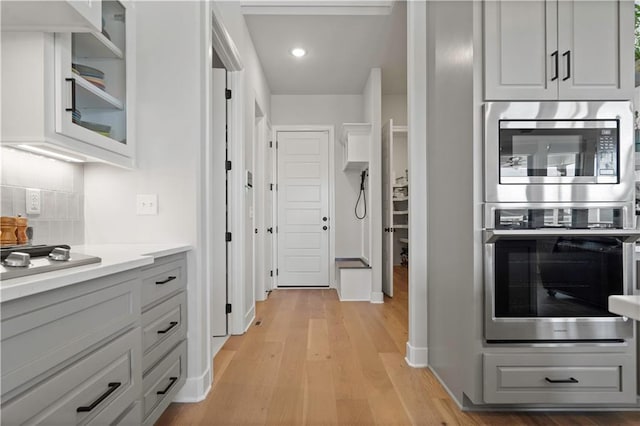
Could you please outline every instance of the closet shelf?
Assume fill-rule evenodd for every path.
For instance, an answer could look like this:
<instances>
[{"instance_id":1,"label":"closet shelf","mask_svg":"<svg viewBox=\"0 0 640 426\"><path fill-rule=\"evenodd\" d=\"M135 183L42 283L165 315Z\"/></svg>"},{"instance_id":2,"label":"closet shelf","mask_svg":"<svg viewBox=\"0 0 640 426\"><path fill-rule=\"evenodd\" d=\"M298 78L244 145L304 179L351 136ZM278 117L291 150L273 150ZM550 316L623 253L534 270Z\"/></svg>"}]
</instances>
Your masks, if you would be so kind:
<instances>
[{"instance_id":1,"label":"closet shelf","mask_svg":"<svg viewBox=\"0 0 640 426\"><path fill-rule=\"evenodd\" d=\"M400 211L394 211L393 214L396 215L408 215L409 213L409 211L407 210L404 210Z\"/></svg>"},{"instance_id":2,"label":"closet shelf","mask_svg":"<svg viewBox=\"0 0 640 426\"><path fill-rule=\"evenodd\" d=\"M72 77L74 78L77 86L76 99L79 108L88 108L111 109L124 110L124 103L110 94L94 85L82 77L76 74Z\"/></svg>"},{"instance_id":3,"label":"closet shelf","mask_svg":"<svg viewBox=\"0 0 640 426\"><path fill-rule=\"evenodd\" d=\"M392 227L395 229L409 229L409 226L407 225L401 224L395 225L395 223Z\"/></svg>"},{"instance_id":4,"label":"closet shelf","mask_svg":"<svg viewBox=\"0 0 640 426\"><path fill-rule=\"evenodd\" d=\"M407 238L399 238L399 240L398 241L402 243L409 244L409 239Z\"/></svg>"},{"instance_id":5,"label":"closet shelf","mask_svg":"<svg viewBox=\"0 0 640 426\"><path fill-rule=\"evenodd\" d=\"M406 201L410 198L407 196L403 197L393 198L393 199L394 202L399 201L397 202L402 201Z\"/></svg>"},{"instance_id":6,"label":"closet shelf","mask_svg":"<svg viewBox=\"0 0 640 426\"><path fill-rule=\"evenodd\" d=\"M124 59L124 55L121 49L120 49L111 41L101 33L94 32L92 33L74 33L74 56L80 58L107 58Z\"/></svg>"}]
</instances>

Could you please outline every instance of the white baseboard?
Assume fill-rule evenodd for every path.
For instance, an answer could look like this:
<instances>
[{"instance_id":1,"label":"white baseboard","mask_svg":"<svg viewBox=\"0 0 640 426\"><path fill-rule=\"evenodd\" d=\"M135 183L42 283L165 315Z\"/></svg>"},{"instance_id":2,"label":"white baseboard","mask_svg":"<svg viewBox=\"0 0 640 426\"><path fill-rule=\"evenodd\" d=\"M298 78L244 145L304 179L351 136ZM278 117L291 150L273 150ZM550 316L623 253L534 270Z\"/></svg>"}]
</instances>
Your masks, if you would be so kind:
<instances>
[{"instance_id":1,"label":"white baseboard","mask_svg":"<svg viewBox=\"0 0 640 426\"><path fill-rule=\"evenodd\" d=\"M249 310L245 316L244 321L245 319L245 325L243 333L246 333L249 328L252 324L255 318L255 303L254 306Z\"/></svg>"},{"instance_id":2,"label":"white baseboard","mask_svg":"<svg viewBox=\"0 0 640 426\"><path fill-rule=\"evenodd\" d=\"M213 337L211 341L211 357L214 358L219 351L224 345L229 338L229 334L225 336Z\"/></svg>"},{"instance_id":3,"label":"white baseboard","mask_svg":"<svg viewBox=\"0 0 640 426\"><path fill-rule=\"evenodd\" d=\"M199 402L205 399L211 389L212 383L211 370L209 367L200 377L188 377L183 387L176 395L173 402L188 403L194 403Z\"/></svg>"},{"instance_id":4,"label":"white baseboard","mask_svg":"<svg viewBox=\"0 0 640 426\"><path fill-rule=\"evenodd\" d=\"M380 304L384 303L384 296L382 292L372 292L370 302L376 304Z\"/></svg>"},{"instance_id":5,"label":"white baseboard","mask_svg":"<svg viewBox=\"0 0 640 426\"><path fill-rule=\"evenodd\" d=\"M407 342L406 345L406 357L405 359L408 365L414 368L423 368L428 366L428 348L424 347L414 347Z\"/></svg>"}]
</instances>

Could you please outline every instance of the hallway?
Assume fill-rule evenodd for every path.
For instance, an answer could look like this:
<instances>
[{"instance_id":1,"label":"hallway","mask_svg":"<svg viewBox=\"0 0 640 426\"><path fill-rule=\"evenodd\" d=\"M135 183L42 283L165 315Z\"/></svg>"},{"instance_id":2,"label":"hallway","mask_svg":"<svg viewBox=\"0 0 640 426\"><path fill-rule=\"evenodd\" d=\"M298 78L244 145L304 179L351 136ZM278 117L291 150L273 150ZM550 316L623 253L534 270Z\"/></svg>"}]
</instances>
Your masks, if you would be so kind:
<instances>
[{"instance_id":1,"label":"hallway","mask_svg":"<svg viewBox=\"0 0 640 426\"><path fill-rule=\"evenodd\" d=\"M258 303L256 320L245 335L231 337L215 358L214 385L206 400L196 404L172 404L155 425L161 426L206 425L400 425L634 425L640 424L640 413L547 414L543 413L462 413L429 369L411 369L404 360L407 337L407 268L396 266L394 272L394 297L379 305L362 302L340 302L334 290L281 290L272 292L267 301Z\"/></svg>"}]
</instances>

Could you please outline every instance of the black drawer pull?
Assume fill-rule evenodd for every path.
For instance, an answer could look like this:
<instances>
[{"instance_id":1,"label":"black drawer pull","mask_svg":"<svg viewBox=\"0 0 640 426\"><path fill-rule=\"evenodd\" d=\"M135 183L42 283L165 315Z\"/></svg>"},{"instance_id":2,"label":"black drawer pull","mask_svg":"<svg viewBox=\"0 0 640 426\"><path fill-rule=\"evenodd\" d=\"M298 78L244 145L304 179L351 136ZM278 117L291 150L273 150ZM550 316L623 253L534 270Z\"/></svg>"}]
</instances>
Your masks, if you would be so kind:
<instances>
[{"instance_id":1,"label":"black drawer pull","mask_svg":"<svg viewBox=\"0 0 640 426\"><path fill-rule=\"evenodd\" d=\"M121 386L121 382L109 382L108 385L109 389L104 393L101 396L88 406L82 406L77 408L77 412L89 412L93 410L97 406L112 394L117 388Z\"/></svg>"},{"instance_id":2,"label":"black drawer pull","mask_svg":"<svg viewBox=\"0 0 640 426\"><path fill-rule=\"evenodd\" d=\"M161 391L157 391L157 395L162 395L166 394L169 390L175 383L178 379L178 377L170 377L170 382L166 388L165 389Z\"/></svg>"},{"instance_id":3,"label":"black drawer pull","mask_svg":"<svg viewBox=\"0 0 640 426\"><path fill-rule=\"evenodd\" d=\"M178 277L174 276L169 276L168 278L162 281L156 281L155 283L156 285L160 285L165 284L176 279Z\"/></svg>"},{"instance_id":4,"label":"black drawer pull","mask_svg":"<svg viewBox=\"0 0 640 426\"><path fill-rule=\"evenodd\" d=\"M76 110L76 83L75 78L65 78L65 81L70 82L71 82L71 97L72 105L70 108L68 107L65 108L65 111L72 111L72 112Z\"/></svg>"},{"instance_id":5,"label":"black drawer pull","mask_svg":"<svg viewBox=\"0 0 640 426\"><path fill-rule=\"evenodd\" d=\"M174 321L171 321L169 327L163 330L159 330L158 329L157 334L164 334L168 332L176 326L178 325L178 322Z\"/></svg>"},{"instance_id":6,"label":"black drawer pull","mask_svg":"<svg viewBox=\"0 0 640 426\"><path fill-rule=\"evenodd\" d=\"M572 377L571 377L568 379L551 379L547 377L545 377L545 380L549 383L557 384L558 383L578 383L580 382L576 379Z\"/></svg>"}]
</instances>

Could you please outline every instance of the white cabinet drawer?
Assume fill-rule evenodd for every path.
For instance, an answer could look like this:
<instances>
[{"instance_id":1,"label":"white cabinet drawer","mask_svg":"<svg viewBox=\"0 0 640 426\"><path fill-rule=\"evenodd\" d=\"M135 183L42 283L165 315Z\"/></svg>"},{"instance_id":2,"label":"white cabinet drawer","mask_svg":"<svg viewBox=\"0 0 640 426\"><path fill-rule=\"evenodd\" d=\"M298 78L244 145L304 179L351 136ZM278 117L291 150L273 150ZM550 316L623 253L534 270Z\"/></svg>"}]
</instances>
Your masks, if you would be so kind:
<instances>
[{"instance_id":1,"label":"white cabinet drawer","mask_svg":"<svg viewBox=\"0 0 640 426\"><path fill-rule=\"evenodd\" d=\"M186 296L185 292L180 292L175 296L150 309L143 313L142 317L143 353L143 371L145 372L150 368L174 346L186 337Z\"/></svg>"},{"instance_id":2,"label":"white cabinet drawer","mask_svg":"<svg viewBox=\"0 0 640 426\"><path fill-rule=\"evenodd\" d=\"M138 320L140 310L139 281L132 278L132 274L123 274L95 280L1 304L1 335L2 395L10 397L23 390L36 377L45 374L52 374L58 369L64 368L78 354L132 324Z\"/></svg>"},{"instance_id":3,"label":"white cabinet drawer","mask_svg":"<svg viewBox=\"0 0 640 426\"><path fill-rule=\"evenodd\" d=\"M179 257L172 257L173 260L158 264L143 270L142 299L142 304L143 308L152 303L160 300L182 289L186 286L186 262L183 255Z\"/></svg>"},{"instance_id":4,"label":"white cabinet drawer","mask_svg":"<svg viewBox=\"0 0 640 426\"><path fill-rule=\"evenodd\" d=\"M140 426L142 417L141 408L141 402L136 400L131 406L127 408L113 424L119 426Z\"/></svg>"},{"instance_id":5,"label":"white cabinet drawer","mask_svg":"<svg viewBox=\"0 0 640 426\"><path fill-rule=\"evenodd\" d=\"M541 353L539 354L484 354L484 400L488 403L544 403L553 404L606 403L630 403L635 401L636 389L635 380L627 372L632 370L633 359L628 356L619 354L559 354Z\"/></svg>"},{"instance_id":6,"label":"white cabinet drawer","mask_svg":"<svg viewBox=\"0 0 640 426\"><path fill-rule=\"evenodd\" d=\"M143 416L145 425L153 424L170 403L175 395L185 382L186 376L186 342L184 341L177 346L161 361L151 370L147 373L143 379Z\"/></svg>"},{"instance_id":7,"label":"white cabinet drawer","mask_svg":"<svg viewBox=\"0 0 640 426\"><path fill-rule=\"evenodd\" d=\"M140 328L135 328L127 333L62 371L24 393L9 401L3 402L2 409L2 423L9 425L28 423L58 425L87 424L107 424L113 422L136 398L141 391L140 338Z\"/></svg>"}]
</instances>

